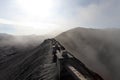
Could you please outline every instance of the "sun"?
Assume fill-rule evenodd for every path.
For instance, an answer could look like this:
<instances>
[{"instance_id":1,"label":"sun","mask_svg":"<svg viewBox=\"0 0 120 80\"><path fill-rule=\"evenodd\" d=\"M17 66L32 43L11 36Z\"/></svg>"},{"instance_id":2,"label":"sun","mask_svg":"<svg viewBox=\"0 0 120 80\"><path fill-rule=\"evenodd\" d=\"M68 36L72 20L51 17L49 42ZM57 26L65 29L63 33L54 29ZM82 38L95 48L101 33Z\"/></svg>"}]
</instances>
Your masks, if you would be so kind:
<instances>
[{"instance_id":1,"label":"sun","mask_svg":"<svg viewBox=\"0 0 120 80\"><path fill-rule=\"evenodd\" d=\"M52 13L52 9L53 11L54 5L55 5L54 0L17 0L17 2L20 7L23 11L24 12L29 16L31 16L36 17L34 16L38 17L43 18L49 17Z\"/></svg>"},{"instance_id":2,"label":"sun","mask_svg":"<svg viewBox=\"0 0 120 80\"><path fill-rule=\"evenodd\" d=\"M54 32L56 28L57 29L59 25L55 24L52 20L52 18L53 20L56 14L55 11L56 13L55 9L56 11L57 3L58 3L57 0L16 0L18 10L19 8L22 14L18 15L17 22L18 20L19 24L22 24L19 27L18 32L25 34L31 34L29 33L35 34L33 33L38 34L48 34L52 32L53 30Z\"/></svg>"}]
</instances>

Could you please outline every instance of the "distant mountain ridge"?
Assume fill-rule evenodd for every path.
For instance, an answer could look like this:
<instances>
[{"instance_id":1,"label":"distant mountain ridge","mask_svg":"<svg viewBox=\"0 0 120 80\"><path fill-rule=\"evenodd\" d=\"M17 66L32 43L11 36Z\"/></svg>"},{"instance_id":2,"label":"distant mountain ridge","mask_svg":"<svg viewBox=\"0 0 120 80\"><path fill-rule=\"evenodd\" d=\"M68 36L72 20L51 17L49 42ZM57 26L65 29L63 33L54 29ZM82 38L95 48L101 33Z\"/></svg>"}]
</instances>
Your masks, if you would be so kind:
<instances>
[{"instance_id":1,"label":"distant mountain ridge","mask_svg":"<svg viewBox=\"0 0 120 80\"><path fill-rule=\"evenodd\" d=\"M13 54L14 53L23 51L27 51L41 44L46 37L44 36L31 35L25 36L16 36L3 33L0 33L0 57L4 57L4 56Z\"/></svg>"}]
</instances>

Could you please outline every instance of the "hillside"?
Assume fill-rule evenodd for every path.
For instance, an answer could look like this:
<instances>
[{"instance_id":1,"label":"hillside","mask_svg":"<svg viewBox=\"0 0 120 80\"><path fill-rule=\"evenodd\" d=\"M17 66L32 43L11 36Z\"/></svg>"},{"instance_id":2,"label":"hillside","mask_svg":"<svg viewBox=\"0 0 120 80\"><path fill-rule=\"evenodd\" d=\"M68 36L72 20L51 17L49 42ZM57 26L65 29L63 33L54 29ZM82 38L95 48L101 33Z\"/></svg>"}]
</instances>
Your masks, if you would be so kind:
<instances>
[{"instance_id":1,"label":"hillside","mask_svg":"<svg viewBox=\"0 0 120 80\"><path fill-rule=\"evenodd\" d=\"M56 80L57 71L56 66L56 65L57 64L53 63L52 58L52 48L50 42L51 41L46 40L45 41L35 48L31 50L25 49L28 51L26 52L18 52L15 54L9 55L5 55L7 56L2 59L4 60L0 60L0 80Z\"/></svg>"},{"instance_id":2,"label":"hillside","mask_svg":"<svg viewBox=\"0 0 120 80\"><path fill-rule=\"evenodd\" d=\"M0 61L3 57L4 58L8 55L12 55L18 53L28 51L32 49L41 44L46 37L42 36L31 35L27 36L15 36L3 33L0 33Z\"/></svg>"},{"instance_id":3,"label":"hillside","mask_svg":"<svg viewBox=\"0 0 120 80\"><path fill-rule=\"evenodd\" d=\"M118 29L113 29L115 30L109 29L94 29L80 28L76 28L71 30L70 30L63 33L57 36L56 39L69 51L87 66L87 67L101 75L105 80L116 80L120 79L120 70L119 72L120 62L119 64L120 56L120 39L119 34L120 36L120 30Z\"/></svg>"}]
</instances>

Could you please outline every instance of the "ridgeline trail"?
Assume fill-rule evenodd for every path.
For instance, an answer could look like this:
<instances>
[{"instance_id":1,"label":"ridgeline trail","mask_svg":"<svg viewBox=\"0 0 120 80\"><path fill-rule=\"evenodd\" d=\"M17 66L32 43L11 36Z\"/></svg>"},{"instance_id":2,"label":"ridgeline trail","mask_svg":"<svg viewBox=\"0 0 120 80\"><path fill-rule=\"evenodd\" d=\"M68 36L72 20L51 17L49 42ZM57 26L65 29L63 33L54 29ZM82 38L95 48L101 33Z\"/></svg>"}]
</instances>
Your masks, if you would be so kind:
<instances>
[{"instance_id":1,"label":"ridgeline trail","mask_svg":"<svg viewBox=\"0 0 120 80\"><path fill-rule=\"evenodd\" d=\"M0 80L103 80L101 76L94 72L90 70L80 61L73 56L70 52L66 51L66 50L59 42L54 39L46 39L43 43L29 52L25 53L17 54L13 54L12 56L8 56L8 58L6 58L1 61L0 62Z\"/></svg>"}]
</instances>

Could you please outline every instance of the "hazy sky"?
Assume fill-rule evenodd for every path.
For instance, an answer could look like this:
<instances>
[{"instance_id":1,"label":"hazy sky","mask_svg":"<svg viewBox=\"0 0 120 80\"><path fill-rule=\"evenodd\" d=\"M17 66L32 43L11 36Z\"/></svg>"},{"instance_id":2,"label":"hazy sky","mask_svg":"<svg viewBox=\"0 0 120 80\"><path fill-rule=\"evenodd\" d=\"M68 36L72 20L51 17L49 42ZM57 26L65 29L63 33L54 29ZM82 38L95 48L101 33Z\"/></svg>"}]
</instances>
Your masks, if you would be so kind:
<instances>
[{"instance_id":1,"label":"hazy sky","mask_svg":"<svg viewBox=\"0 0 120 80\"><path fill-rule=\"evenodd\" d=\"M77 27L81 27L100 28L119 28L120 26L120 0L0 0L0 32L2 33L19 34L23 35L24 34L41 34L39 35L51 33L52 34L72 28Z\"/></svg>"}]
</instances>

